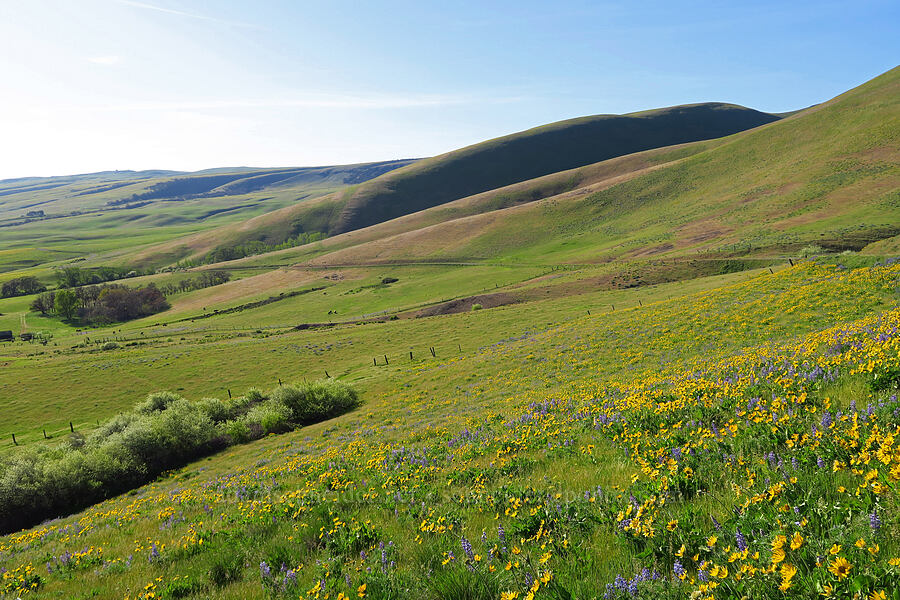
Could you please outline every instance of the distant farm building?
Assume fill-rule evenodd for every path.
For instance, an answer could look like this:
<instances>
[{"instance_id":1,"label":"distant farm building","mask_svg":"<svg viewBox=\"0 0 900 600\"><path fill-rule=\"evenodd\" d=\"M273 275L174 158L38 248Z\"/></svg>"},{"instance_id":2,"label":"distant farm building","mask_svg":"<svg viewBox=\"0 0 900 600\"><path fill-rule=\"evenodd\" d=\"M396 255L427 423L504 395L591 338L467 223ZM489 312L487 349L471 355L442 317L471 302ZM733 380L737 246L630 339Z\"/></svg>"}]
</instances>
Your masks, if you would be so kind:
<instances>
[{"instance_id":1,"label":"distant farm building","mask_svg":"<svg viewBox=\"0 0 900 600\"><path fill-rule=\"evenodd\" d=\"M7 331L0 331L0 341L14 341L13 331L5 330Z\"/></svg>"},{"instance_id":2,"label":"distant farm building","mask_svg":"<svg viewBox=\"0 0 900 600\"><path fill-rule=\"evenodd\" d=\"M21 334L20 335L20 339L23 341L30 341L34 338L32 333L23 333Z\"/></svg>"}]
</instances>

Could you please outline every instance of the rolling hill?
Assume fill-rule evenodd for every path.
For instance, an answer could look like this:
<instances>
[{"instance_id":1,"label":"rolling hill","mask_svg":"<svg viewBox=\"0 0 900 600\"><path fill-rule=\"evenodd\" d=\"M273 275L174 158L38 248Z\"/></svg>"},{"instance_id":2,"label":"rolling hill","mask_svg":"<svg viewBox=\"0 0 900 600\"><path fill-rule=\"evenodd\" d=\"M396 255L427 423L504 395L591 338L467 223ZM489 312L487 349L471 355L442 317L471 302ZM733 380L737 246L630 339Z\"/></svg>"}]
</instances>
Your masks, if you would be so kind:
<instances>
[{"instance_id":1,"label":"rolling hill","mask_svg":"<svg viewBox=\"0 0 900 600\"><path fill-rule=\"evenodd\" d=\"M489 260L591 263L633 257L660 257L702 253L706 256L785 256L812 244L833 252L883 246L900 233L898 194L900 187L900 69L896 69L829 101L767 125L720 139L642 152L492 190L329 239L309 247L301 247L278 253L279 262L312 260L315 264L344 264L420 260L456 261ZM372 187L428 163L423 162L367 183ZM266 261L259 256L246 264Z\"/></svg>"},{"instance_id":2,"label":"rolling hill","mask_svg":"<svg viewBox=\"0 0 900 600\"><path fill-rule=\"evenodd\" d=\"M184 173L168 171L115 171L59 177L13 179L0 181L0 272L68 259L82 258L93 252L117 250L167 239L239 221L361 182L412 162L408 159L375 163L335 166L275 169L236 168ZM40 248L35 247L34 240L41 240Z\"/></svg>"},{"instance_id":3,"label":"rolling hill","mask_svg":"<svg viewBox=\"0 0 900 600\"><path fill-rule=\"evenodd\" d=\"M185 238L141 253L139 262L155 264L183 255L199 256L222 244L238 244L258 239L273 244L300 232L323 232L334 235L359 229L476 194L547 175L650 149L720 137L775 121L780 117L720 102L673 107L624 115L600 115L562 121L484 142L402 167L380 177L321 198L301 203L241 224L226 227L222 230Z\"/></svg>"}]
</instances>

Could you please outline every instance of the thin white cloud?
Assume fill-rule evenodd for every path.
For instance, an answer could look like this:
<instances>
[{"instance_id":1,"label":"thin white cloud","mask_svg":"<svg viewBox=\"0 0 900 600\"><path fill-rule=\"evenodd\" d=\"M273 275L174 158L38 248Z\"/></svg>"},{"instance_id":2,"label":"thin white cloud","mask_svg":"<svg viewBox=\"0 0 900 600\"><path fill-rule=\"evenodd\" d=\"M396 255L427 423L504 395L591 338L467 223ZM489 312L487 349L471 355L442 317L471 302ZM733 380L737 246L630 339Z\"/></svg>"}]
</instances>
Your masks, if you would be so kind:
<instances>
[{"instance_id":1,"label":"thin white cloud","mask_svg":"<svg viewBox=\"0 0 900 600\"><path fill-rule=\"evenodd\" d=\"M123 59L119 56L115 55L106 55L104 56L97 56L87 57L88 61L95 64L107 66L113 66L121 63Z\"/></svg>"},{"instance_id":2,"label":"thin white cloud","mask_svg":"<svg viewBox=\"0 0 900 600\"><path fill-rule=\"evenodd\" d=\"M207 15L179 10L135 0L114 0L116 3L146 10L150 10L177 16L224 24L241 27L254 27L256 26L248 23L230 21Z\"/></svg>"},{"instance_id":3,"label":"thin white cloud","mask_svg":"<svg viewBox=\"0 0 900 600\"><path fill-rule=\"evenodd\" d=\"M88 107L87 110L108 111L180 111L203 110L257 109L300 108L347 109L381 109L412 108L475 104L496 104L516 102L522 99L517 97L490 97L455 95L343 95L320 94L298 97L274 99L230 99L187 101L156 101L113 104L102 106Z\"/></svg>"}]
</instances>

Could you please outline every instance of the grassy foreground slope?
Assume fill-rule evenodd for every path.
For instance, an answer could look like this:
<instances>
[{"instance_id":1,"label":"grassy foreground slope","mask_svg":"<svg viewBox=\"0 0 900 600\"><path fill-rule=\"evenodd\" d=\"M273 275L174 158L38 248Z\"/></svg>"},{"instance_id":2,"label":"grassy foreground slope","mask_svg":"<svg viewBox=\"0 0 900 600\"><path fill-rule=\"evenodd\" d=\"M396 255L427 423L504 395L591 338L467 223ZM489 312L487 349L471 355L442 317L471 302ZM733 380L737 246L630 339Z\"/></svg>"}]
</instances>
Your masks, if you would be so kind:
<instances>
[{"instance_id":1,"label":"grassy foreground slope","mask_svg":"<svg viewBox=\"0 0 900 600\"><path fill-rule=\"evenodd\" d=\"M808 263L674 301L573 318L457 357L392 368L388 386L359 412L226 453L172 474L166 479L72 517L0 539L4 592L42 597L235 598L254 596L321 598L507 598L691 597L815 597L828 588L836 598L889 591L897 575L896 486L900 462L892 441L900 432L895 387L900 375L897 347L899 266L851 269Z\"/></svg>"},{"instance_id":2,"label":"grassy foreground slope","mask_svg":"<svg viewBox=\"0 0 900 600\"><path fill-rule=\"evenodd\" d=\"M356 230L472 195L543 176L654 148L720 137L777 120L777 116L734 105L707 103L674 107L624 115L601 115L562 121L484 142L412 164L381 177L322 198L261 216L246 223L183 239L182 246L199 255L221 244L223 239L237 242L260 239L276 243L301 231L326 231L331 235ZM173 252L171 244L143 251L137 261L156 263Z\"/></svg>"}]
</instances>

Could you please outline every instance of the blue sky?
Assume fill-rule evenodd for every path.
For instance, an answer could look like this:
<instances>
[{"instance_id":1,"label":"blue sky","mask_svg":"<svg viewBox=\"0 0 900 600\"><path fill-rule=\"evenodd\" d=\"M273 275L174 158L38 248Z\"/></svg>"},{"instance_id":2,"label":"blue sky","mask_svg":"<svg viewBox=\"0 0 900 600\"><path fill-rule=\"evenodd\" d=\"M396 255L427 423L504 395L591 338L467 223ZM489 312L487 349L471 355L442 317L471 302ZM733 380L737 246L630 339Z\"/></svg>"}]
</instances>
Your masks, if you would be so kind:
<instances>
[{"instance_id":1,"label":"blue sky","mask_svg":"<svg viewBox=\"0 0 900 600\"><path fill-rule=\"evenodd\" d=\"M898 65L900 4L894 0L839 2L442 2L151 0L0 0L0 178L124 169L161 168L187 170L226 166L320 165L434 155L475 142L565 118L602 113L621 113L692 102L727 101L767 111L787 111L823 101Z\"/></svg>"}]
</instances>

